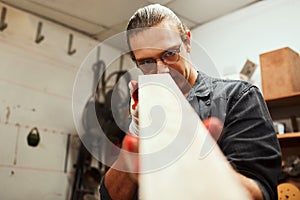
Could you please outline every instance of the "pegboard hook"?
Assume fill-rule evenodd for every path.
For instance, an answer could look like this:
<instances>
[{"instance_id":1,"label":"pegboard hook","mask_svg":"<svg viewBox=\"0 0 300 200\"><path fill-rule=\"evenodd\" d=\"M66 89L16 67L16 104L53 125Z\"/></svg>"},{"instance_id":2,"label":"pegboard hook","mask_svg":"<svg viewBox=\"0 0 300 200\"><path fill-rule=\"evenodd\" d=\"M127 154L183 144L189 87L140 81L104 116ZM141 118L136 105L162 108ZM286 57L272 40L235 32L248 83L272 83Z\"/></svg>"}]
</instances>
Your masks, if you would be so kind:
<instances>
[{"instance_id":1,"label":"pegboard hook","mask_svg":"<svg viewBox=\"0 0 300 200\"><path fill-rule=\"evenodd\" d=\"M73 55L76 51L76 49L73 49L72 51L73 38L73 34L69 34L69 38L68 53L69 55Z\"/></svg>"},{"instance_id":2,"label":"pegboard hook","mask_svg":"<svg viewBox=\"0 0 300 200\"><path fill-rule=\"evenodd\" d=\"M6 22L5 24L5 19L7 10L6 7L3 7L2 9L0 23L0 31L2 31L7 28L8 24Z\"/></svg>"},{"instance_id":3,"label":"pegboard hook","mask_svg":"<svg viewBox=\"0 0 300 200\"><path fill-rule=\"evenodd\" d=\"M42 29L42 24L43 26L42 22L39 22L38 24L36 36L35 41L38 45L43 39L44 39L44 37L41 33Z\"/></svg>"}]
</instances>

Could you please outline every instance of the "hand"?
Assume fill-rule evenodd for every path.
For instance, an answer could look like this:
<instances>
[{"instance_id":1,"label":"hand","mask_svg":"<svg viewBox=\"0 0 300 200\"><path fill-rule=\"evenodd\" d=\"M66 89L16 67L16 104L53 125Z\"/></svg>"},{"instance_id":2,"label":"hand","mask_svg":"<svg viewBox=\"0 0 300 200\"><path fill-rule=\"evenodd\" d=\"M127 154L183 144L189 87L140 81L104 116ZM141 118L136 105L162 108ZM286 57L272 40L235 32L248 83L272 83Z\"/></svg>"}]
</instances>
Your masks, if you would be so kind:
<instances>
[{"instance_id":1,"label":"hand","mask_svg":"<svg viewBox=\"0 0 300 200\"><path fill-rule=\"evenodd\" d=\"M218 139L222 131L223 127L223 123L218 118L214 117L212 117L205 119L203 122L204 125L207 129L213 138L216 140ZM131 152L138 153L138 149L139 141L138 137L131 135L127 134L124 139L123 141L123 145L122 146L124 150Z\"/></svg>"},{"instance_id":2,"label":"hand","mask_svg":"<svg viewBox=\"0 0 300 200\"><path fill-rule=\"evenodd\" d=\"M138 154L135 154L138 156L130 156L128 152L134 153L138 153L138 146L139 142L137 137L130 134L126 134L125 138L123 140L122 145L122 149L123 149L120 153L118 158L114 164L107 172L105 176L104 184L108 192L112 199L133 199L138 187L138 178L137 174L139 165Z\"/></svg>"},{"instance_id":3,"label":"hand","mask_svg":"<svg viewBox=\"0 0 300 200\"><path fill-rule=\"evenodd\" d=\"M208 118L204 120L203 121L204 126L205 126L211 135L214 139L216 141L218 140L221 134L223 128L223 124L221 120L216 117L211 117L209 118Z\"/></svg>"},{"instance_id":4,"label":"hand","mask_svg":"<svg viewBox=\"0 0 300 200\"><path fill-rule=\"evenodd\" d=\"M125 151L121 151L118 159L117 160L117 166L119 167L126 172L127 176L131 179L132 183L133 183L137 184L138 180L139 164L139 155L138 153L139 149L138 144L139 146L139 139L138 137L131 134L127 133L124 138L122 144L122 149Z\"/></svg>"},{"instance_id":5,"label":"hand","mask_svg":"<svg viewBox=\"0 0 300 200\"><path fill-rule=\"evenodd\" d=\"M130 106L130 112L132 119L132 120L129 126L129 133L138 136L139 134L139 121L138 117L139 113L138 104L138 82L131 80L128 85L130 90L131 99Z\"/></svg>"},{"instance_id":6,"label":"hand","mask_svg":"<svg viewBox=\"0 0 300 200\"><path fill-rule=\"evenodd\" d=\"M261 200L263 199L263 195L257 183L253 180L237 172L236 171L237 178L249 193L253 200ZM211 117L204 120L203 123L210 133L213 138L217 141L219 138L221 134L223 128L223 124L219 119L215 117Z\"/></svg>"},{"instance_id":7,"label":"hand","mask_svg":"<svg viewBox=\"0 0 300 200\"><path fill-rule=\"evenodd\" d=\"M223 127L223 123L218 118L214 117L211 117L204 120L203 121L204 126L205 126L213 138L217 141L222 131ZM135 153L139 153L139 139L138 137L131 134L126 134L125 138L123 139L122 148L127 151L130 152ZM138 157L126 157L124 159L128 169L129 167L131 171L138 172L139 170L139 161ZM133 175L137 177L137 174Z\"/></svg>"}]
</instances>

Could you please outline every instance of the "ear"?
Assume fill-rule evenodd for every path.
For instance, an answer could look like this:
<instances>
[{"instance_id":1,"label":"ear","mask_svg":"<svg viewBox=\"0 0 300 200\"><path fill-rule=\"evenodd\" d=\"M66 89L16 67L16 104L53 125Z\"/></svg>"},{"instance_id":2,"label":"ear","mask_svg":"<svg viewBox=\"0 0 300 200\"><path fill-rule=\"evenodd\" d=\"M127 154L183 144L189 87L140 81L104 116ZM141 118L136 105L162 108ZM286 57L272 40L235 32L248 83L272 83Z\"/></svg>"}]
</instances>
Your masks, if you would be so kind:
<instances>
[{"instance_id":1,"label":"ear","mask_svg":"<svg viewBox=\"0 0 300 200\"><path fill-rule=\"evenodd\" d=\"M185 33L186 37L186 40L185 44L187 49L187 52L190 53L191 47L191 32L188 28Z\"/></svg>"},{"instance_id":2,"label":"ear","mask_svg":"<svg viewBox=\"0 0 300 200\"><path fill-rule=\"evenodd\" d=\"M191 32L188 28L186 31L186 34L189 40L191 39Z\"/></svg>"}]
</instances>

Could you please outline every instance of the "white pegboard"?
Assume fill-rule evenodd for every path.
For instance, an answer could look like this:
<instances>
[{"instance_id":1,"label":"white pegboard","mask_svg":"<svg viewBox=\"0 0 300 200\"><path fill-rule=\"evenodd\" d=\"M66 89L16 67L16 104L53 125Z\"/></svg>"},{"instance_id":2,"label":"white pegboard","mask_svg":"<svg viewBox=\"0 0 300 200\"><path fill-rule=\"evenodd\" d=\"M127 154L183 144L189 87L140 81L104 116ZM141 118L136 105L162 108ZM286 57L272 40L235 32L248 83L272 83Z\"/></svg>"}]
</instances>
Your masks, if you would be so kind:
<instances>
[{"instance_id":1,"label":"white pegboard","mask_svg":"<svg viewBox=\"0 0 300 200\"><path fill-rule=\"evenodd\" d=\"M6 23L8 23L8 27L0 33L0 148L1 152L0 159L0 199L69 199L68 195L72 187L72 182L77 155L79 138L76 134L72 113L72 98L73 86L78 69L85 58L98 42L88 37L53 23L0 3L0 8L7 7ZM37 127L40 134L40 144L34 148L27 145L27 137L32 127ZM100 58L105 61L109 61L111 55L116 55L118 50L105 46L101 51ZM38 44L34 43L38 22L43 22L43 27L41 33L45 38ZM77 52L71 56L67 54L69 34L74 34L73 47ZM91 86L93 74L91 69L87 69L85 84ZM86 90L82 95L84 102L91 94L91 90ZM97 61L95 54L93 59L87 63L90 67ZM68 135L70 135L70 145L66 146ZM65 154L69 147L69 155Z\"/></svg>"},{"instance_id":2,"label":"white pegboard","mask_svg":"<svg viewBox=\"0 0 300 200\"><path fill-rule=\"evenodd\" d=\"M13 165L13 164L16 159L18 149L16 145L17 143L19 132L19 128L15 126L10 126L0 125L0 139L1 137L0 144L0 165L5 166L9 166Z\"/></svg>"},{"instance_id":3,"label":"white pegboard","mask_svg":"<svg viewBox=\"0 0 300 200\"><path fill-rule=\"evenodd\" d=\"M48 200L52 199L59 200L64 200L69 199L67 190L68 186L68 179L73 175L66 173L60 173L48 171L34 171L26 169L18 168L13 169L7 168L1 168L0 173L1 180L0 185L0 199L18 200L20 199L43 200Z\"/></svg>"}]
</instances>

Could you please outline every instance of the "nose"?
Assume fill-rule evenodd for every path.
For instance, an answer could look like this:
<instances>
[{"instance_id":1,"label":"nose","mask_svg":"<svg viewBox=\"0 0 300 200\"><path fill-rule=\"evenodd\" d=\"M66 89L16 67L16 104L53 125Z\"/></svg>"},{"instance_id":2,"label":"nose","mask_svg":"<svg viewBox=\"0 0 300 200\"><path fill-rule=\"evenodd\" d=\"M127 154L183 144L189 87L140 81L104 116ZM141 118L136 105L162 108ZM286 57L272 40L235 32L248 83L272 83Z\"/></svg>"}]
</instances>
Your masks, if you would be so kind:
<instances>
[{"instance_id":1,"label":"nose","mask_svg":"<svg viewBox=\"0 0 300 200\"><path fill-rule=\"evenodd\" d=\"M169 67L166 65L165 64L161 59L158 59L156 60L157 64L156 62L157 68L157 74L165 73L169 73Z\"/></svg>"}]
</instances>

